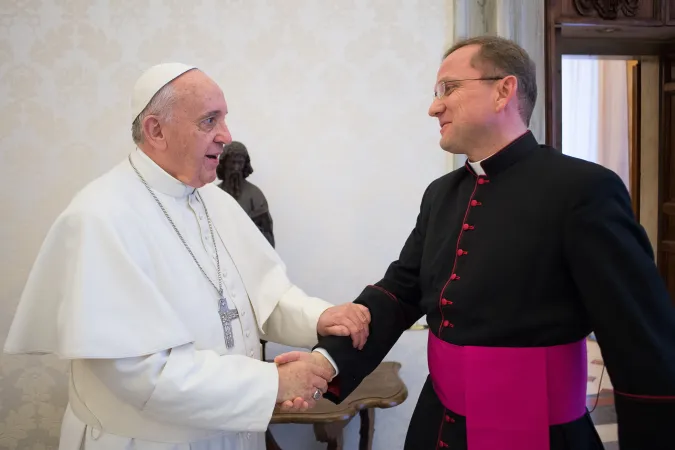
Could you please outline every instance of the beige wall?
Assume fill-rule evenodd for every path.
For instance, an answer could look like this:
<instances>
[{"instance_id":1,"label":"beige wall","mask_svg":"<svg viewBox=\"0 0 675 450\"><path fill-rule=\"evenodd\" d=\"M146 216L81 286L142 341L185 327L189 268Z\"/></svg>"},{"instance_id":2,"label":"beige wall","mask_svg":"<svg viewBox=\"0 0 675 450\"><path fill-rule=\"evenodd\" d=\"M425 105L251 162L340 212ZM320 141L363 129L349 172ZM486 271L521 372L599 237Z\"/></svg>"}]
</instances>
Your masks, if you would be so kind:
<instances>
[{"instance_id":1,"label":"beige wall","mask_svg":"<svg viewBox=\"0 0 675 450\"><path fill-rule=\"evenodd\" d=\"M426 115L442 51L458 36L495 32L516 39L534 54L542 80L534 121L535 134L543 134L543 1L524 3L514 0L395 0L358 2L354 0L105 0L71 1L0 1L0 124L1 190L0 205L5 219L0 224L0 346L4 339L29 270L48 227L78 189L122 159L130 150L127 97L135 77L150 64L171 60L197 64L221 83L228 101L232 134L250 147L255 171L251 178L267 195L274 219L278 250L288 265L290 277L310 293L338 303L350 300L366 285L380 278L390 260L395 258L415 218L422 193L428 182L456 165L438 149L438 125ZM51 358L0 357L0 448L43 450L57 445L61 416L67 399L65 365ZM374 450L400 448L413 408L426 375L426 332L406 332L386 359L403 362L401 375L410 390L406 403L377 413ZM307 425L274 425L274 433L282 448L323 449ZM357 419L346 428L345 448L357 448ZM285 349L271 345L269 357Z\"/></svg>"},{"instance_id":2,"label":"beige wall","mask_svg":"<svg viewBox=\"0 0 675 450\"><path fill-rule=\"evenodd\" d=\"M445 156L438 146L437 122L426 116L439 59L443 50L447 20L444 0L393 0L358 2L354 0L164 0L14 1L0 1L0 180L2 220L0 224L0 341L2 345L29 270L50 224L79 188L117 163L131 150L128 96L134 79L150 64L171 60L197 64L221 84L228 100L232 133L250 148L255 171L250 180L260 186L268 198L275 223L276 242L293 280L310 293L337 303L349 301L367 284L376 281L399 251L414 222L423 190L431 180L445 173ZM65 365L48 358L3 356L0 362L0 448L41 450L56 447L66 395ZM403 362L402 374L410 390L410 399L399 407L379 413L375 449L399 448L425 373L424 340L417 334L404 337L389 357ZM314 442L311 426L275 426L275 434L283 448L326 448ZM356 428L349 429L345 448L356 447Z\"/></svg>"}]
</instances>

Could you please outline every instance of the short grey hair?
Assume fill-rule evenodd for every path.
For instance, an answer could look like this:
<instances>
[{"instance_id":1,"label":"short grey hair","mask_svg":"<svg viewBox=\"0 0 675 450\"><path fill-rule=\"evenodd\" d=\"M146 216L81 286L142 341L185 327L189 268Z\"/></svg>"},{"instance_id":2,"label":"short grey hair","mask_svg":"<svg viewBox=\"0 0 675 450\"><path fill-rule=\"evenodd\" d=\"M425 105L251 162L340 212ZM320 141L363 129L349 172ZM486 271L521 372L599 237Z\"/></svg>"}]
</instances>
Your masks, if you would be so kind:
<instances>
[{"instance_id":1,"label":"short grey hair","mask_svg":"<svg viewBox=\"0 0 675 450\"><path fill-rule=\"evenodd\" d=\"M156 115L167 121L171 120L173 106L177 98L176 91L170 83L161 88L152 98L148 104L140 114L136 118L133 122L131 129L133 142L137 145L141 144L144 139L144 132L142 127L142 123L145 117L149 115Z\"/></svg>"}]
</instances>

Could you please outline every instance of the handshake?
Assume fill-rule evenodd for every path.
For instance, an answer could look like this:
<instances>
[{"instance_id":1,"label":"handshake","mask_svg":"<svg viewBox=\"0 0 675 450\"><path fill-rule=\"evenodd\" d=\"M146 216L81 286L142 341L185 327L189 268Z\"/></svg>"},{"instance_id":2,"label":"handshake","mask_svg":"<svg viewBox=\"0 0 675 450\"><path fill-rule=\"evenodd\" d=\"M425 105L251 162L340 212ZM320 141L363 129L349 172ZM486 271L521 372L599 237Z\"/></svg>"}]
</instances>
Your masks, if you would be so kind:
<instances>
[{"instance_id":1,"label":"handshake","mask_svg":"<svg viewBox=\"0 0 675 450\"><path fill-rule=\"evenodd\" d=\"M310 353L306 352L295 351L276 356L275 361L279 375L279 385L277 397L277 404L282 411L302 411L315 406L316 402L326 391L329 383L335 375L335 369L329 360L320 352L314 351ZM322 313L317 324L317 333L322 336L332 335L341 336L351 336L354 347L361 350L365 344L369 333L370 314L368 309L364 306L352 303L329 308Z\"/></svg>"},{"instance_id":2,"label":"handshake","mask_svg":"<svg viewBox=\"0 0 675 450\"><path fill-rule=\"evenodd\" d=\"M335 375L335 370L329 361L320 353L315 351L311 353L296 351L277 356L275 360L279 374L279 387L277 397L277 403L282 411L302 411L315 406L316 402L327 389L328 384Z\"/></svg>"}]
</instances>

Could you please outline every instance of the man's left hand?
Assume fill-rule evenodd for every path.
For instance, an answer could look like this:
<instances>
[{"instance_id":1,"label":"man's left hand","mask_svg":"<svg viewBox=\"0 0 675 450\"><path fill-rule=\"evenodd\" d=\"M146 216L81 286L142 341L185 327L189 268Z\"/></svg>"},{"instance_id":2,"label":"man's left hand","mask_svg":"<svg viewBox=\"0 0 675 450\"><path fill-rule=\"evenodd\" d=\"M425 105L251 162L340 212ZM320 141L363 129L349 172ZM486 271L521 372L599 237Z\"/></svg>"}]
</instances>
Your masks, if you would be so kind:
<instances>
[{"instance_id":1,"label":"man's left hand","mask_svg":"<svg viewBox=\"0 0 675 450\"><path fill-rule=\"evenodd\" d=\"M368 308L362 305L351 303L347 303L329 308L323 312L319 319L317 326L317 331L319 335L324 336L330 335L343 336L351 336L355 348L362 349L365 344L369 334L369 325L371 318Z\"/></svg>"}]
</instances>

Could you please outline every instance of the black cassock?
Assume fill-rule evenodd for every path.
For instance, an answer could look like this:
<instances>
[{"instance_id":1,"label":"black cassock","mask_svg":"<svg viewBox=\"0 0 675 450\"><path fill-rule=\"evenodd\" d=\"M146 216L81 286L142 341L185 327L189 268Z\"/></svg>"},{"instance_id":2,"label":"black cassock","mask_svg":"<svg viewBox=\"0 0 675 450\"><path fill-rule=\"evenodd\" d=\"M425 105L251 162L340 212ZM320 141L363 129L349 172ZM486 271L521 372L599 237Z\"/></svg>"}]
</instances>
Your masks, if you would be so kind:
<instances>
[{"instance_id":1,"label":"black cassock","mask_svg":"<svg viewBox=\"0 0 675 450\"><path fill-rule=\"evenodd\" d=\"M370 337L362 351L352 348L350 337L321 337L317 346L327 349L340 371L324 396L335 403L344 399L377 367L405 330L426 313L429 332L446 342L459 346L502 347L549 347L576 342L595 332L614 390L621 450L675 449L675 309L655 265L652 248L643 228L635 221L627 189L618 175L601 166L563 155L554 149L537 143L530 131L480 164L486 174L477 175L469 164L434 181L425 191L417 221L400 254L379 283L366 287L354 302L367 306L371 313ZM467 449L466 418L444 407L428 377L411 420L405 445L406 450ZM583 409L581 418L548 428L551 450L586 450L603 448L588 414Z\"/></svg>"}]
</instances>

